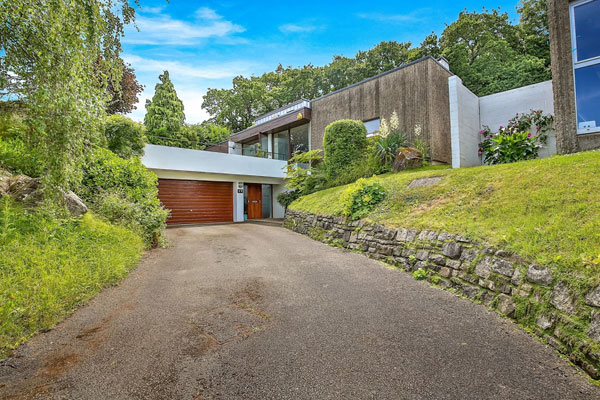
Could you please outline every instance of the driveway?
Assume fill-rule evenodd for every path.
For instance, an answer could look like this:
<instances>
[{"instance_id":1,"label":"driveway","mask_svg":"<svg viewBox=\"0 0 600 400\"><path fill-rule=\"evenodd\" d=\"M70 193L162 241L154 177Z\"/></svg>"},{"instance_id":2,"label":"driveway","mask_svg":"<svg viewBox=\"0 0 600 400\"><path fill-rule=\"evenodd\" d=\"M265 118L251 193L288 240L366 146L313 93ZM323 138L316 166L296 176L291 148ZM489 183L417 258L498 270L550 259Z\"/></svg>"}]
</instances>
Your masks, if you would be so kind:
<instances>
[{"instance_id":1,"label":"driveway","mask_svg":"<svg viewBox=\"0 0 600 400\"><path fill-rule=\"evenodd\" d=\"M409 274L392 270L361 255L332 248L276 226L241 224L168 229L171 247L150 252L138 267L121 285L104 291L53 330L36 336L14 357L0 364L0 398L81 399L565 399L600 399L600 390L590 384L551 349L526 334L514 324L477 305L413 279Z\"/></svg>"}]
</instances>

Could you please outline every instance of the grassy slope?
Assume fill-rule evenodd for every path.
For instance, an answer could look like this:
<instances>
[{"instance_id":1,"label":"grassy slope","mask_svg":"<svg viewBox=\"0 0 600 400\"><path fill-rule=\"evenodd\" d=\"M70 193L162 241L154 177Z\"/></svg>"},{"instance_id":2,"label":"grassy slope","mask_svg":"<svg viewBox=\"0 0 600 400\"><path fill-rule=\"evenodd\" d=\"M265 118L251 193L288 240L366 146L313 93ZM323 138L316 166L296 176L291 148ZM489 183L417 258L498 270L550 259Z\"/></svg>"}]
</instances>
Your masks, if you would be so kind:
<instances>
[{"instance_id":1,"label":"grassy slope","mask_svg":"<svg viewBox=\"0 0 600 400\"><path fill-rule=\"evenodd\" d=\"M597 282L600 280L600 152L596 151L510 164L461 169L429 169L384 175L378 178L389 191L387 199L368 215L367 219L387 226L434 230L460 234L511 250L530 260L545 264L552 264L555 269L580 275ZM338 215L341 211L339 196L345 187L336 187L301 198L291 205L291 209L321 214ZM406 185L414 179L433 176L444 177L439 184L427 187L408 189Z\"/></svg>"},{"instance_id":2,"label":"grassy slope","mask_svg":"<svg viewBox=\"0 0 600 400\"><path fill-rule=\"evenodd\" d=\"M0 360L11 350L38 331L50 328L103 288L122 279L138 261L144 249L142 239L130 231L101 221L89 213L79 220L62 221L46 216L26 213L21 209L2 198L0 202Z\"/></svg>"}]
</instances>

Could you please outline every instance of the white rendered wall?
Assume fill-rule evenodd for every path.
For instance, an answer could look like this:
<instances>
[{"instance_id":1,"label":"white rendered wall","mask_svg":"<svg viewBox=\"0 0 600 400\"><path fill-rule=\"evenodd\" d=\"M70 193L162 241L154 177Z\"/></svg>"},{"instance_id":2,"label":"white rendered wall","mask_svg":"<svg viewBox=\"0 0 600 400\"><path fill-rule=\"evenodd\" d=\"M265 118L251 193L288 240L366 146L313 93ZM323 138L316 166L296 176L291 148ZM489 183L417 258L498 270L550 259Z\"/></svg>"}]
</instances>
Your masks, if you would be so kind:
<instances>
[{"instance_id":1,"label":"white rendered wall","mask_svg":"<svg viewBox=\"0 0 600 400\"><path fill-rule=\"evenodd\" d=\"M554 114L552 80L543 82L503 92L482 97L479 99L480 119L480 125L481 129L486 126L490 127L493 132L496 132L500 126L506 126L506 123L518 113L521 114L540 109L546 114ZM548 142L547 146L539 150L540 158L546 157L556 153L556 141L554 132L548 132Z\"/></svg>"},{"instance_id":2,"label":"white rendered wall","mask_svg":"<svg viewBox=\"0 0 600 400\"><path fill-rule=\"evenodd\" d=\"M260 177L284 179L285 175L283 169L287 162L285 161L223 153L186 149L165 146L148 145L144 149L145 153L141 161L147 168L155 170L184 171L212 174L246 176L255 178Z\"/></svg>"},{"instance_id":3,"label":"white rendered wall","mask_svg":"<svg viewBox=\"0 0 600 400\"><path fill-rule=\"evenodd\" d=\"M233 194L234 200L233 204L234 210L233 214L234 218L234 222L244 222L244 182L235 181L237 182L233 182ZM241 186L242 191L240 194L238 190Z\"/></svg>"},{"instance_id":4,"label":"white rendered wall","mask_svg":"<svg viewBox=\"0 0 600 400\"><path fill-rule=\"evenodd\" d=\"M450 120L451 124L451 134L452 168L476 166L481 164L478 154L479 136L480 125L479 120L479 98L465 87L458 76L451 76L448 81L449 87Z\"/></svg>"},{"instance_id":5,"label":"white rendered wall","mask_svg":"<svg viewBox=\"0 0 600 400\"><path fill-rule=\"evenodd\" d=\"M280 184L278 185L273 185L273 218L284 218L285 214L285 209L277 200L277 195L285 191L285 186L284 184Z\"/></svg>"},{"instance_id":6,"label":"white rendered wall","mask_svg":"<svg viewBox=\"0 0 600 400\"><path fill-rule=\"evenodd\" d=\"M487 126L494 132L498 131L500 126L505 126L517 113L521 114L540 109L546 114L554 114L552 84L551 80L479 98L465 87L457 76L453 76L448 79L451 125L452 165L455 168L481 165L481 160L477 153L480 140L479 131ZM548 132L548 144L538 152L541 159L556 153L556 141L554 132Z\"/></svg>"}]
</instances>

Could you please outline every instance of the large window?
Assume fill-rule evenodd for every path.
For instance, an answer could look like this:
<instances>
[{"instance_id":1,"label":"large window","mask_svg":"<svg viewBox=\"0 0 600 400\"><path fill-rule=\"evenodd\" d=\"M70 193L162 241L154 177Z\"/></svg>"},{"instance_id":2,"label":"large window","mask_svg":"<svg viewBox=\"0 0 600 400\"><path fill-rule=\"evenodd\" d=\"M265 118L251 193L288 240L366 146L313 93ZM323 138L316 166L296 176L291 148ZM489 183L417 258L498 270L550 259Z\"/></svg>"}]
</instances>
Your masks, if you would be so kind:
<instances>
[{"instance_id":1,"label":"large window","mask_svg":"<svg viewBox=\"0 0 600 400\"><path fill-rule=\"evenodd\" d=\"M571 4L570 8L571 16L571 34L572 40L577 120L577 133L583 133L600 132L600 46L599 42L600 34L600 0L581 0Z\"/></svg>"},{"instance_id":2,"label":"large window","mask_svg":"<svg viewBox=\"0 0 600 400\"><path fill-rule=\"evenodd\" d=\"M304 124L290 129L290 148L292 155L298 152L299 153L307 152L309 149L309 124Z\"/></svg>"},{"instance_id":3,"label":"large window","mask_svg":"<svg viewBox=\"0 0 600 400\"><path fill-rule=\"evenodd\" d=\"M289 157L288 156L288 147L289 149L288 140L288 130L280 132L273 135L273 157L278 160L282 160L287 161Z\"/></svg>"}]
</instances>

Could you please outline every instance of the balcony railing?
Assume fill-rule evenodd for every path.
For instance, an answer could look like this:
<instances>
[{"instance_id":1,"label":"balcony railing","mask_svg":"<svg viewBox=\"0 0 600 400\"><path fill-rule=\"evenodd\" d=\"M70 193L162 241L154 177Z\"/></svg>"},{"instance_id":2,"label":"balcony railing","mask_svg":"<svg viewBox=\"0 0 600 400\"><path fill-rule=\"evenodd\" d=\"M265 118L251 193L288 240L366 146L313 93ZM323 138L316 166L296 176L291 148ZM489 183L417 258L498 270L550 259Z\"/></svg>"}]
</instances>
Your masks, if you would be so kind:
<instances>
[{"instance_id":1,"label":"balcony railing","mask_svg":"<svg viewBox=\"0 0 600 400\"><path fill-rule=\"evenodd\" d=\"M289 157L287 153L282 153L270 152L266 150L258 149L245 149L242 151L242 155L247 156L262 158L273 159L278 160L287 161Z\"/></svg>"}]
</instances>

